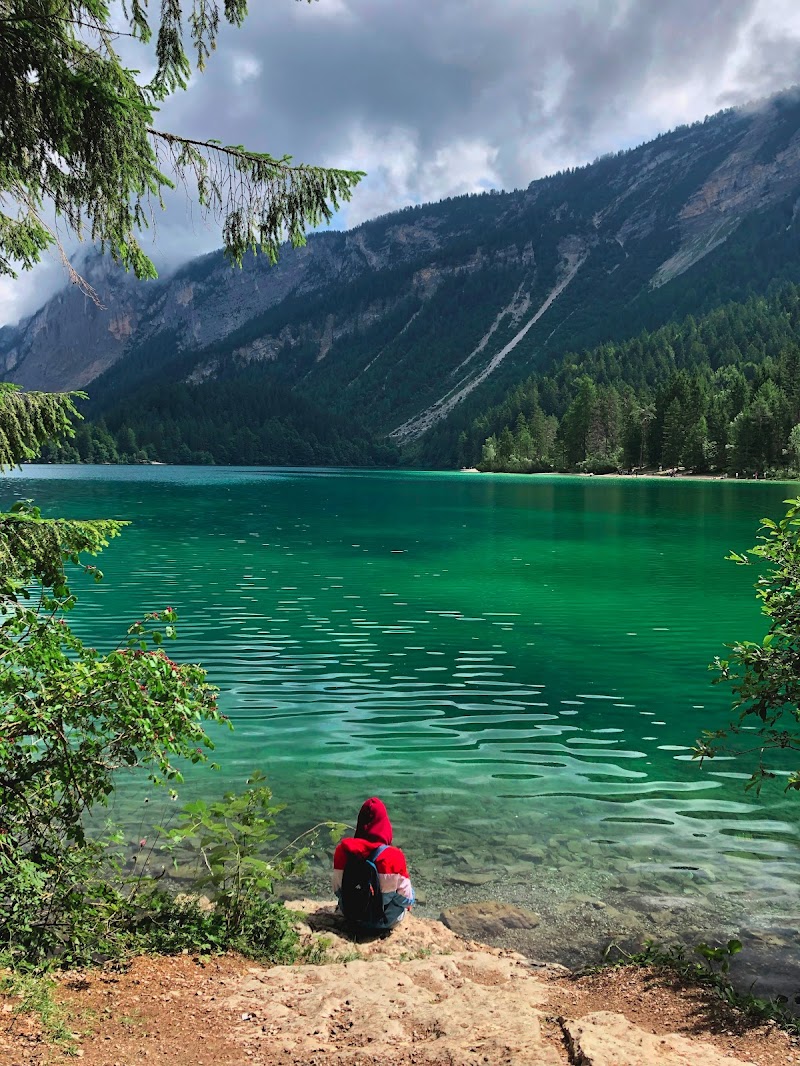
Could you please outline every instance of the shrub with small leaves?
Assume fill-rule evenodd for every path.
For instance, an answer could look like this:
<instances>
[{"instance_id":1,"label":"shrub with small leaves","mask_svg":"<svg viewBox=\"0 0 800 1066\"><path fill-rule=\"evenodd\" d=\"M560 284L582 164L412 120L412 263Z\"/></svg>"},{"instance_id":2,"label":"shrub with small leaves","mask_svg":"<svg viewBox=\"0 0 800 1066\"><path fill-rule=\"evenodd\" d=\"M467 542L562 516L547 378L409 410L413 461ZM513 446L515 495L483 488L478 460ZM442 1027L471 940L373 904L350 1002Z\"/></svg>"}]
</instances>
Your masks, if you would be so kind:
<instances>
[{"instance_id":1,"label":"shrub with small leaves","mask_svg":"<svg viewBox=\"0 0 800 1066\"><path fill-rule=\"evenodd\" d=\"M126 909L126 920L120 924L115 953L148 951L168 955L188 951L206 954L235 950L249 957L273 964L291 963L297 958L299 939L295 926L296 916L275 898L250 898L241 911L238 927L234 928L223 906L202 906L199 898L187 895L174 896L155 887L129 902Z\"/></svg>"},{"instance_id":2,"label":"shrub with small leaves","mask_svg":"<svg viewBox=\"0 0 800 1066\"><path fill-rule=\"evenodd\" d=\"M281 939L284 917L273 895L276 883L302 871L316 836L321 829L329 829L336 840L345 827L327 820L312 827L277 852L271 852L270 845L277 837L276 818L285 807L274 804L264 774L256 770L248 780L246 789L240 793L228 792L218 801L208 802L201 800L186 805L177 826L164 831L168 847L190 873L194 888L208 892L215 908L225 922L227 943L236 943L248 953L272 952Z\"/></svg>"},{"instance_id":3,"label":"shrub with small leaves","mask_svg":"<svg viewBox=\"0 0 800 1066\"><path fill-rule=\"evenodd\" d=\"M203 762L211 745L204 724L224 719L217 709L216 694L200 665L175 663L159 645L175 635L176 613L169 607L134 623L119 646L105 653L84 644L70 629L65 616L76 604L67 577L68 566L82 565L99 580L100 570L81 561L100 552L125 523L103 520L92 522L44 518L32 504L22 501L0 516L0 873L0 947L32 963L58 955L67 963L85 958L118 902L118 894L101 873L107 854L99 841L86 838L85 817L97 806L107 803L119 771L139 769L156 781L181 781L180 761Z\"/></svg>"},{"instance_id":4,"label":"shrub with small leaves","mask_svg":"<svg viewBox=\"0 0 800 1066\"><path fill-rule=\"evenodd\" d=\"M114 908L117 894L101 871L108 855L100 841L87 837L84 818L97 806L107 804L120 771L140 769L157 782L180 782L180 761L203 762L212 744L204 729L205 723L223 719L216 706L216 693L199 665L174 663L158 645L165 635L174 635L175 612L168 608L134 624L124 645L104 654L83 644L58 615L22 605L8 611L0 627L0 695L4 718L0 733L0 785L3 795L0 826L0 943L20 951L31 960L59 954L70 960L108 907Z\"/></svg>"},{"instance_id":5,"label":"shrub with small leaves","mask_svg":"<svg viewBox=\"0 0 800 1066\"><path fill-rule=\"evenodd\" d=\"M698 759L711 758L724 746L738 755L756 753L759 762L747 786L759 792L765 780L775 779L779 772L786 775L786 789L800 789L800 771L797 767L797 754L800 750L800 499L791 499L785 516L779 523L765 517L762 521L757 545L744 554L733 553L727 558L741 565L750 565L749 555L769 564L769 569L760 575L755 585L762 612L770 621L768 632L761 642L743 641L732 644L729 659L716 658L711 666L719 675L715 682L731 684L734 695L733 709L739 710L739 717L726 728L705 732L696 745L694 755ZM757 737L756 746L749 742L744 749L726 742L741 735L746 728L748 740Z\"/></svg>"}]
</instances>

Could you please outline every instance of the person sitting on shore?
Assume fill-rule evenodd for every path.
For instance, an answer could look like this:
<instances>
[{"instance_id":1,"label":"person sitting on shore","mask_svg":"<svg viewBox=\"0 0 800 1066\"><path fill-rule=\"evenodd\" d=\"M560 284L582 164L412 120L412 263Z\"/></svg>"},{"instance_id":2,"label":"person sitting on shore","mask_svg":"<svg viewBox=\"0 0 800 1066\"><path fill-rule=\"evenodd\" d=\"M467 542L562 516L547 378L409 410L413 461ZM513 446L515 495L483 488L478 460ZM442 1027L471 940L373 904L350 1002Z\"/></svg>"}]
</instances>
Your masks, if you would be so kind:
<instances>
[{"instance_id":1,"label":"person sitting on shore","mask_svg":"<svg viewBox=\"0 0 800 1066\"><path fill-rule=\"evenodd\" d=\"M339 910L351 924L363 929L388 930L404 919L414 902L414 896L403 851L392 845L393 831L385 805L378 797L372 797L363 804L359 813L354 837L345 837L338 844L334 854L332 880L333 889L339 902Z\"/></svg>"}]
</instances>

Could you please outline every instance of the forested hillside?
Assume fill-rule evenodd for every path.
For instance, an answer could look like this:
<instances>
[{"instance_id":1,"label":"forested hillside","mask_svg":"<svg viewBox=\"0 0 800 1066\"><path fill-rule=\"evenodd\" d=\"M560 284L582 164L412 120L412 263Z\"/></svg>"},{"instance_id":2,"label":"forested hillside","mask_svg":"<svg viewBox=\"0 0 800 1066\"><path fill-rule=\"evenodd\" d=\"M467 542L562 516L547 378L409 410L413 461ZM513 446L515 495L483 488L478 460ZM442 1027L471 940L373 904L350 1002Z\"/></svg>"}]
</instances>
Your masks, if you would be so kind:
<instances>
[{"instance_id":1,"label":"forested hillside","mask_svg":"<svg viewBox=\"0 0 800 1066\"><path fill-rule=\"evenodd\" d=\"M529 471L555 470L597 472L652 466L750 475L800 471L800 286L790 284L769 298L753 298L742 304L729 304L697 320L693 316L623 343L601 345L581 355L567 354L548 372L534 375L513 389L504 401L476 419L460 440L462 463L488 470Z\"/></svg>"},{"instance_id":2,"label":"forested hillside","mask_svg":"<svg viewBox=\"0 0 800 1066\"><path fill-rule=\"evenodd\" d=\"M107 416L81 422L72 440L46 447L42 456L46 461L106 463L162 462L184 464L307 466L393 466L400 460L396 447L376 440L355 422L332 414L279 384L263 391L249 374L235 379L216 383L213 389L172 382L144 394L132 393L108 412Z\"/></svg>"}]
</instances>

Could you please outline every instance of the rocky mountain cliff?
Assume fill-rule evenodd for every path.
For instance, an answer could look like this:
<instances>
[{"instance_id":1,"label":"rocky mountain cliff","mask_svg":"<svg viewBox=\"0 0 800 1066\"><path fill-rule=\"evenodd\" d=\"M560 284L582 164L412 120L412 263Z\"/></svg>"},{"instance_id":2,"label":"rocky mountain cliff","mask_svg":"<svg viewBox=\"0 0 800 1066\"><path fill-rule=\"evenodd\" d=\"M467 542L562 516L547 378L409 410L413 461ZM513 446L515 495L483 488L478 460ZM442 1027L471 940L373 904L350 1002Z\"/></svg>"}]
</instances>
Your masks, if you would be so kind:
<instances>
[{"instance_id":1,"label":"rocky mountain cliff","mask_svg":"<svg viewBox=\"0 0 800 1066\"><path fill-rule=\"evenodd\" d=\"M19 326L0 330L0 362L6 377L30 388L59 389L90 386L93 413L111 415L120 402L146 410L165 383L203 392L245 376L250 390L288 388L340 416L357 415L370 432L387 437L424 461L449 462L454 440L467 419L522 377L563 353L656 326L678 315L700 312L727 300L766 290L776 279L800 280L797 209L800 202L800 94L791 91L752 109L728 111L586 166L535 181L525 190L456 198L387 215L349 231L313 235L304 249L285 251L277 267L250 257L241 271L230 269L218 252L192 261L167 280L142 285L103 267L91 278L106 306L101 311L75 290L63 291Z\"/></svg>"}]
</instances>

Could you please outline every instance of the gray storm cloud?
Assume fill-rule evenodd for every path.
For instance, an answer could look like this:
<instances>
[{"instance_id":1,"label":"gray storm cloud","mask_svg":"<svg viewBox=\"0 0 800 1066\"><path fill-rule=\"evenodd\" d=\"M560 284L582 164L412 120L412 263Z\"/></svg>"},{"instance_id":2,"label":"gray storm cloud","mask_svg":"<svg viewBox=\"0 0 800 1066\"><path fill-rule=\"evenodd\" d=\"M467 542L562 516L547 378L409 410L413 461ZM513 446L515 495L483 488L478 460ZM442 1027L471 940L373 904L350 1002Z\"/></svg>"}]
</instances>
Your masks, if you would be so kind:
<instances>
[{"instance_id":1,"label":"gray storm cloud","mask_svg":"<svg viewBox=\"0 0 800 1066\"><path fill-rule=\"evenodd\" d=\"M368 151L371 175L380 179L381 155L394 139L407 150L413 141L414 158L406 160L408 198L426 192L426 170L436 155L452 145L479 144L487 150L485 182L511 186L526 184L549 167L585 161L634 137L651 134L697 114L697 107L716 109L725 69L757 13L757 0L676 0L656 4L649 0L627 0L477 3L472 0L405 0L401 3L380 3L375 0L324 0L312 7L275 3L259 6L244 35L227 34L226 44L245 51L254 64L252 76L236 84L229 63L218 63L175 107L176 118L197 133L217 122L240 140L279 146L300 158L320 158L359 165L358 149ZM440 174L444 194L476 186L475 175ZM681 97L689 83L706 87L689 115ZM768 48L771 39L753 33L753 46ZM787 27L775 23L773 30L785 39ZM376 153L369 152L369 139L376 141Z\"/></svg>"},{"instance_id":2,"label":"gray storm cloud","mask_svg":"<svg viewBox=\"0 0 800 1066\"><path fill-rule=\"evenodd\" d=\"M365 169L369 174L336 222L346 226L406 204L493 187L515 188L556 169L585 162L607 151L635 144L677 124L698 119L725 106L769 94L800 80L800 15L793 0L496 0L323 0L309 5L288 0L259 0L240 32L226 28L205 74L194 78L188 91L168 101L157 121L160 127L199 137L213 137L305 161ZM154 231L158 259L174 263L217 245L219 237L174 195ZM36 284L0 282L0 322L11 321L44 300L55 271Z\"/></svg>"}]
</instances>

